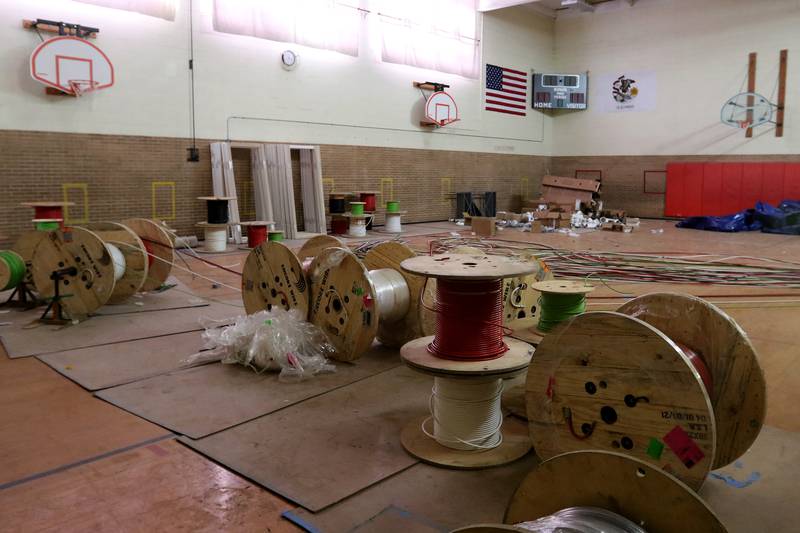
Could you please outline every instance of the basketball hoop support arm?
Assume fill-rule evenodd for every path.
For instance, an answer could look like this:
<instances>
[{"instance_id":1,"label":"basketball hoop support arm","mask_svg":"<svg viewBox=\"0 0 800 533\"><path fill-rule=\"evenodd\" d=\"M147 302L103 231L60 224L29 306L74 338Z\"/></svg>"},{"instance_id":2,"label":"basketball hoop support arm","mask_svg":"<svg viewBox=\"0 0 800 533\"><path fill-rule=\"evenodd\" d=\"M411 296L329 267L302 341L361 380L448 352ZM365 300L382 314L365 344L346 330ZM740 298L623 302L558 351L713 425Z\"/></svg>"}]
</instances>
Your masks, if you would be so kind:
<instances>
[{"instance_id":1,"label":"basketball hoop support arm","mask_svg":"<svg viewBox=\"0 0 800 533\"><path fill-rule=\"evenodd\" d=\"M98 28L89 27L78 24L59 21L55 21L38 18L34 20L24 19L22 22L22 26L27 29L31 29L54 33L64 36L65 35L74 36L82 38L95 38L100 31Z\"/></svg>"}]
</instances>

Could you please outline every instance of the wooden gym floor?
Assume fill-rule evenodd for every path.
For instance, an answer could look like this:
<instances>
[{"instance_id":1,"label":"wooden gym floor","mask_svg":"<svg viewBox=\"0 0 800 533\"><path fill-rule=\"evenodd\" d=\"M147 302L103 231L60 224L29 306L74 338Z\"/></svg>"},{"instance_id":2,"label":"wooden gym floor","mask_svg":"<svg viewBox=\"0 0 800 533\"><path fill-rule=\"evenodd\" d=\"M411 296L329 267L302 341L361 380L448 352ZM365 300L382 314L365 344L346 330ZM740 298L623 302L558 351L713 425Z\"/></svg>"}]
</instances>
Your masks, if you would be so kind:
<instances>
[{"instance_id":1,"label":"wooden gym floor","mask_svg":"<svg viewBox=\"0 0 800 533\"><path fill-rule=\"evenodd\" d=\"M104 402L33 357L11 360L2 352L0 362L0 529L11 531L147 531L160 530L243 531L296 531L296 527L281 518L280 512L296 507L176 442L172 433ZM800 353L796 348L794 329L800 321L800 290L662 285L613 285L615 290L639 294L662 290L690 292L708 298L734 317L753 340L766 375L768 390L767 425L800 433L800 418L795 415L800 399ZM637 231L627 234L599 231L574 237L563 234L530 234L511 229L500 232L497 239L539 243L565 248L613 251L682 252L686 253L759 256L800 262L800 238L754 233L725 234L676 229L671 222L645 220ZM236 291L178 271L174 274L200 296L233 303L232 314L236 314L239 297ZM421 251L426 249L432 233L448 237L450 230L470 234L465 228L446 223L410 226L414 230L402 238ZM185 259L194 271L234 287L240 283L237 276L190 258ZM589 299L590 310L615 309L623 300L618 293L601 286ZM237 271L241 269L247 252L203 257ZM370 236L375 239L387 237L379 233Z\"/></svg>"}]
</instances>

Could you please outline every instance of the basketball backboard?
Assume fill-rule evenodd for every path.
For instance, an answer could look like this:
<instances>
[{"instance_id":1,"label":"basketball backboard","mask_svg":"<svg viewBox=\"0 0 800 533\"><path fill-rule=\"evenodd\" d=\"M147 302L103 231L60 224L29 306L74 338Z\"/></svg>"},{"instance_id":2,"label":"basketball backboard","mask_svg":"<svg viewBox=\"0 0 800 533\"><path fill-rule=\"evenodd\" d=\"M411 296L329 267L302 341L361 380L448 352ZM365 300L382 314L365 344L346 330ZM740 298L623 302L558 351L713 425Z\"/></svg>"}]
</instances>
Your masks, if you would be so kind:
<instances>
[{"instance_id":1,"label":"basketball backboard","mask_svg":"<svg viewBox=\"0 0 800 533\"><path fill-rule=\"evenodd\" d=\"M440 126L444 126L458 120L458 109L455 100L447 93L443 91L438 91L430 95L426 101L425 110L425 120Z\"/></svg>"},{"instance_id":2,"label":"basketball backboard","mask_svg":"<svg viewBox=\"0 0 800 533\"><path fill-rule=\"evenodd\" d=\"M59 36L42 42L32 53L30 61L31 74L34 79L48 86L68 94L76 96L89 91L107 88L114 84L114 68L107 56L95 45L83 39L71 36Z\"/></svg>"}]
</instances>

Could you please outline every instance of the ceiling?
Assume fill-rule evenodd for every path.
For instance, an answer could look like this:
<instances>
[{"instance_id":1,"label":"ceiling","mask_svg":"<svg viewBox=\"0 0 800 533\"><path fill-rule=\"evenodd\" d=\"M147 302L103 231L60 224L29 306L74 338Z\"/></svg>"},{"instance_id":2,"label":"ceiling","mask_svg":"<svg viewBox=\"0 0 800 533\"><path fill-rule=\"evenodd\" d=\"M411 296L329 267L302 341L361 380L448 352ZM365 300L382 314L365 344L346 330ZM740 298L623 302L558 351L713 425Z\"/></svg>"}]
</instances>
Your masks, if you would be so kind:
<instances>
[{"instance_id":1,"label":"ceiling","mask_svg":"<svg viewBox=\"0 0 800 533\"><path fill-rule=\"evenodd\" d=\"M593 11L596 5L617 1L615 0L479 0L479 10L484 12L516 6L525 6L541 14L556 17L561 13L572 12L588 12ZM620 0L632 6L637 1L635 0ZM566 3L571 2L571 5L563 5L562 2Z\"/></svg>"}]
</instances>

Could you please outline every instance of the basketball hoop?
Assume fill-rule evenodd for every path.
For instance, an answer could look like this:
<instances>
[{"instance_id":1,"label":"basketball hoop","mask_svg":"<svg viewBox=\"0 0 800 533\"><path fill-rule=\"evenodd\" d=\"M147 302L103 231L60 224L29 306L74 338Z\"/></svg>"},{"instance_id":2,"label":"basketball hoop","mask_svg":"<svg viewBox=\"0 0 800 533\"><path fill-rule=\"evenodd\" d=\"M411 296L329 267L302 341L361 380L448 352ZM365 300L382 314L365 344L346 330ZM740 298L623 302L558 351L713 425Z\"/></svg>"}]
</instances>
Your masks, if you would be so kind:
<instances>
[{"instance_id":1,"label":"basketball hoop","mask_svg":"<svg viewBox=\"0 0 800 533\"><path fill-rule=\"evenodd\" d=\"M736 95L726 101L721 110L720 117L722 123L729 126L741 129L746 129L755 127L772 122L773 110L776 106L770 102L767 98L757 93L749 92L745 92Z\"/></svg>"},{"instance_id":2,"label":"basketball hoop","mask_svg":"<svg viewBox=\"0 0 800 533\"><path fill-rule=\"evenodd\" d=\"M94 91L100 84L99 82L91 80L82 80L74 79L69 81L69 85L72 93L74 96L79 97L85 93Z\"/></svg>"},{"instance_id":3,"label":"basketball hoop","mask_svg":"<svg viewBox=\"0 0 800 533\"><path fill-rule=\"evenodd\" d=\"M32 53L30 61L30 71L33 78L47 86L48 94L77 96L114 86L114 68L108 57L94 43L72 36L59 36L41 42Z\"/></svg>"}]
</instances>

